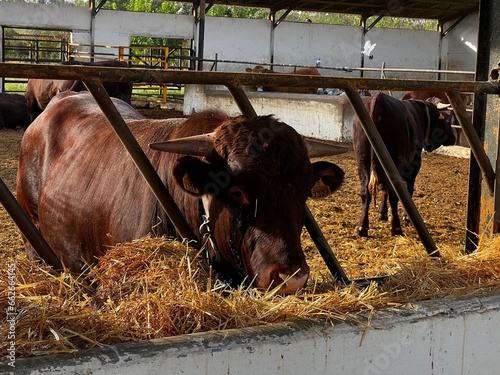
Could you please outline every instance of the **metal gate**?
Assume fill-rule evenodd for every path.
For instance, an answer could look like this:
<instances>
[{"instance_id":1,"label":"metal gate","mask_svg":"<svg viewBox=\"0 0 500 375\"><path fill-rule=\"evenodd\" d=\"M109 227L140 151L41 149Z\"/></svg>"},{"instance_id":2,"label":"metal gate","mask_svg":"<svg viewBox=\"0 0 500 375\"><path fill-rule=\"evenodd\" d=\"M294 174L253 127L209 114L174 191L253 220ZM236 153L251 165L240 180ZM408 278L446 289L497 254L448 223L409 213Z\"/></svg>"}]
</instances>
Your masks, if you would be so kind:
<instances>
[{"instance_id":1,"label":"metal gate","mask_svg":"<svg viewBox=\"0 0 500 375\"><path fill-rule=\"evenodd\" d=\"M129 67L136 68L166 70L190 70L192 63L192 57L194 53L192 49L175 46L138 45L124 46L113 46L82 44L71 43L69 46L69 59L92 60L103 60L116 59L127 62ZM168 92L172 95L176 92L182 96L184 84L180 83L166 83L138 82L134 84L132 99L138 101L158 102L162 103L166 103Z\"/></svg>"},{"instance_id":2,"label":"metal gate","mask_svg":"<svg viewBox=\"0 0 500 375\"><path fill-rule=\"evenodd\" d=\"M37 33L34 29L32 34L28 34L17 32L13 29L3 29L2 61L9 62L30 63L34 64L45 63L58 63L68 59L69 39L69 32L67 32L67 37L54 36ZM5 78L2 82L2 92L23 93L25 92L18 87L24 87L28 79L12 78ZM8 88L6 91L6 84L10 84ZM59 31L58 34L66 34Z\"/></svg>"}]
</instances>

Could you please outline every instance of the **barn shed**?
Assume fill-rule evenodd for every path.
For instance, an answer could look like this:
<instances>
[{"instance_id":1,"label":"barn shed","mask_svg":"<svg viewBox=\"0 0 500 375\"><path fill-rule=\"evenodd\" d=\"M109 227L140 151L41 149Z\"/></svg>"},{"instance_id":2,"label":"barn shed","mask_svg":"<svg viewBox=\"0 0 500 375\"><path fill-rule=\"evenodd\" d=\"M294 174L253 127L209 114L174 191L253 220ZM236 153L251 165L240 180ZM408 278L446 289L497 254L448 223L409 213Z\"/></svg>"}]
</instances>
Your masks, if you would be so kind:
<instances>
[{"instance_id":1,"label":"barn shed","mask_svg":"<svg viewBox=\"0 0 500 375\"><path fill-rule=\"evenodd\" d=\"M446 92L455 112L464 113L458 92L475 92L473 127L464 115L458 116L472 150L470 167L465 251L472 252L481 236L498 235L500 223L499 164L498 95L500 91L498 66L500 49L497 22L500 17L500 4L493 0L428 2L422 1L386 3L375 0L329 1L255 1L246 2L233 1L193 2L198 33L189 36L196 40L196 69L188 71L157 71L136 69L107 72L101 68L80 67L76 69L44 64L33 66L0 62L0 77L43 77L81 79L86 83L133 158L134 139L130 137L109 101L100 89L100 80L143 82L168 82L192 85L195 90L207 91L199 85L226 87L239 112L251 115L256 114L252 97L260 94L245 92L245 86L268 85L339 87L346 91L345 105L363 119L366 115L357 90L426 90L435 89ZM292 374L296 373L397 374L408 372L415 374L495 373L499 350L497 322L499 315L498 294L420 302L413 311L401 309L383 311L366 331L346 322L330 327L309 322L291 322L287 324L183 336L105 347L74 355L60 355L15 360L15 369L6 362L0 364L2 372L15 374L56 373L130 374L187 373L221 373L254 374L258 372ZM334 76L302 77L291 74L265 76L253 73L225 72L209 72L204 69L205 44L210 37L205 31L205 11L214 4L233 6L240 5L271 8L271 19L267 26L271 40L288 12L295 10L359 14L364 22L372 15L437 19L440 25L438 45L441 49L448 34L472 14L478 17L477 57L474 67L474 79L439 81L431 79L390 79ZM57 265L57 258L23 214L8 188L0 181L0 202L47 262ZM365 132L372 134L370 140L382 158L385 152L370 121L363 122ZM430 254L436 249L423 224L418 231ZM324 242L318 241L318 248L330 261L336 257ZM321 229L315 228L314 218L308 217L306 227L321 239ZM342 269L334 262L330 264L333 275L342 280ZM375 24L361 24L361 41ZM405 208L411 207L412 201L400 191ZM93 18L101 5L91 1L91 13ZM268 63L273 64L275 55L271 49L266 55ZM148 170L147 162L138 161L138 167ZM359 68L368 63L361 55ZM417 212L411 221L418 225L419 219ZM275 17L278 10L285 11L282 18Z\"/></svg>"}]
</instances>

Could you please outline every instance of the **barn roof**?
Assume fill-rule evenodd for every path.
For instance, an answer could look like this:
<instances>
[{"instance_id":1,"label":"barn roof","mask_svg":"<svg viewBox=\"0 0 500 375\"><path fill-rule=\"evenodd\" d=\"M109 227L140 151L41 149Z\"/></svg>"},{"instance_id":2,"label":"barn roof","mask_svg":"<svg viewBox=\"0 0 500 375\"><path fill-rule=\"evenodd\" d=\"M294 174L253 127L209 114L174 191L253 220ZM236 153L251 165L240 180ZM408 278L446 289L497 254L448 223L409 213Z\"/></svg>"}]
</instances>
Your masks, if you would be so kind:
<instances>
[{"instance_id":1,"label":"barn roof","mask_svg":"<svg viewBox=\"0 0 500 375\"><path fill-rule=\"evenodd\" d=\"M462 17L479 10L479 0L311 0L307 1L293 0L214 0L210 1L206 0L206 5L212 4L232 6L258 7L270 9L272 13L282 10L294 10L337 13L355 14L367 17L377 15L383 15L395 17L434 19L444 22ZM192 2L196 5L199 4L199 0Z\"/></svg>"}]
</instances>

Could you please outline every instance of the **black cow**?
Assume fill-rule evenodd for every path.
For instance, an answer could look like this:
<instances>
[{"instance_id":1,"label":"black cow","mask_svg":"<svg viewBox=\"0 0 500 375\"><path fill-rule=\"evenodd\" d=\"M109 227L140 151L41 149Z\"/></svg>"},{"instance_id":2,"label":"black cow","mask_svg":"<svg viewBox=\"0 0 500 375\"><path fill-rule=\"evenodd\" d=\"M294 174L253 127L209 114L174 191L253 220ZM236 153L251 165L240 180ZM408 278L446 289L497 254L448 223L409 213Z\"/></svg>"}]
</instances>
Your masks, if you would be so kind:
<instances>
[{"instance_id":1,"label":"black cow","mask_svg":"<svg viewBox=\"0 0 500 375\"><path fill-rule=\"evenodd\" d=\"M454 145L455 137L450 123L451 119L449 113L439 111L434 104L418 100L399 100L385 94L381 93L364 99L364 103L388 150L410 194L413 194L416 177L420 169L422 161L421 157L422 149L429 152L434 150L443 145ZM402 230L397 206L399 200L380 164L357 118L353 125L353 145L358 167L358 172L361 185L362 215L357 229L359 236L367 236L369 225L368 213L371 200L376 198L377 191L383 193L379 210L379 220L388 220L387 195L390 203L392 216L391 227L391 235L402 235Z\"/></svg>"},{"instance_id":2,"label":"black cow","mask_svg":"<svg viewBox=\"0 0 500 375\"><path fill-rule=\"evenodd\" d=\"M12 129L21 128L26 128L30 123L30 117L27 110L26 101L25 97L21 95L12 94L0 93L0 128L8 128Z\"/></svg>"}]
</instances>

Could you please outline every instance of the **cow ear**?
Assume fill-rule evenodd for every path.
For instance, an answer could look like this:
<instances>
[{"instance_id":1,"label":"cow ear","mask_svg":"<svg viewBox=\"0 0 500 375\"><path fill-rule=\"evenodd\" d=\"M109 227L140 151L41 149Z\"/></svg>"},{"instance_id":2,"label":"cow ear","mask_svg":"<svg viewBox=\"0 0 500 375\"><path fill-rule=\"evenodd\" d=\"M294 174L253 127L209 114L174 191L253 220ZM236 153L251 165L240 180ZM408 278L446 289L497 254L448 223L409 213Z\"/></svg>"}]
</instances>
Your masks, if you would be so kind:
<instances>
[{"instance_id":1,"label":"cow ear","mask_svg":"<svg viewBox=\"0 0 500 375\"><path fill-rule=\"evenodd\" d=\"M197 158L190 156L185 156L178 159L173 168L173 175L177 184L185 191L189 194L197 196L203 195L209 182L211 167L209 163L204 162Z\"/></svg>"},{"instance_id":2,"label":"cow ear","mask_svg":"<svg viewBox=\"0 0 500 375\"><path fill-rule=\"evenodd\" d=\"M314 199L328 196L341 186L344 179L344 171L339 167L335 164L322 161L312 163L313 167L313 177L314 181L313 186L310 193L310 197L314 198Z\"/></svg>"}]
</instances>

